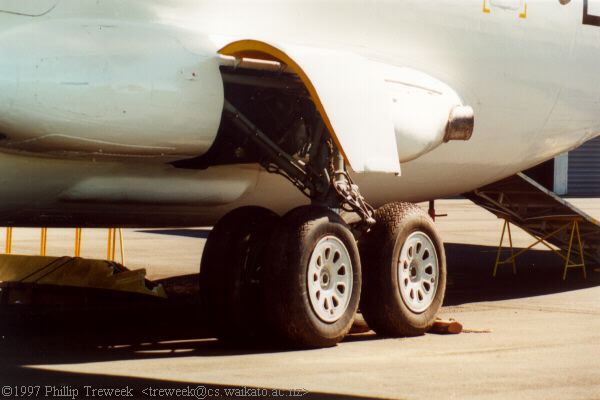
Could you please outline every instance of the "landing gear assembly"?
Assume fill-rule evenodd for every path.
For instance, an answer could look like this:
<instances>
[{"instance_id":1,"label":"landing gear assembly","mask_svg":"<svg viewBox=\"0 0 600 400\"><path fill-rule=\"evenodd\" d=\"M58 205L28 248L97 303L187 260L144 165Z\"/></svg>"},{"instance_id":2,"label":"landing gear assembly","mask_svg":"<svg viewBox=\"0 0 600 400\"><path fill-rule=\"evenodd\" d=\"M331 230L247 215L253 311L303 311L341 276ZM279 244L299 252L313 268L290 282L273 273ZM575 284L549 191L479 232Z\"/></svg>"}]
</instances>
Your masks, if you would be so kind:
<instances>
[{"instance_id":1,"label":"landing gear assembly","mask_svg":"<svg viewBox=\"0 0 600 400\"><path fill-rule=\"evenodd\" d=\"M226 102L219 142L205 158L191 161L203 165L223 159L233 162L258 162L268 171L283 175L311 200L311 205L297 208L280 217L261 207L245 207L234 210L220 220L209 236L201 263L200 278L202 302L220 338L234 340L262 336L296 347L326 347L336 345L349 331L359 307L370 327L378 333L387 336L406 336L423 334L433 323L444 296L446 271L443 245L430 217L416 206L404 203L389 204L376 210L369 206L345 169L343 157L335 146L309 96L292 76L270 75L268 88L261 86L263 71L238 71L223 69L226 86ZM358 221L349 225L340 215L341 209L359 216Z\"/></svg>"}]
</instances>

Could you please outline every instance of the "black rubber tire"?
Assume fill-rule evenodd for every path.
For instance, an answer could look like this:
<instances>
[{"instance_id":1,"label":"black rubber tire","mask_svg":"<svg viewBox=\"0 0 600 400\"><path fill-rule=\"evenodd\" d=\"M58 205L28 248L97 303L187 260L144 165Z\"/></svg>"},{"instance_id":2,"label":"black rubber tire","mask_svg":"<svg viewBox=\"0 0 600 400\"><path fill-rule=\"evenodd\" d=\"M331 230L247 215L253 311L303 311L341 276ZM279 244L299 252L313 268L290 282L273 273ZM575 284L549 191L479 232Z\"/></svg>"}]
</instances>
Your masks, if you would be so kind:
<instances>
[{"instance_id":1,"label":"black rubber tire","mask_svg":"<svg viewBox=\"0 0 600 400\"><path fill-rule=\"evenodd\" d=\"M422 335L430 329L443 302L446 283L446 261L443 243L431 218L416 204L398 202L385 205L376 211L376 224L360 241L359 246L363 263L363 288L360 309L369 327L382 336L397 337ZM408 236L417 231L425 232L433 242L437 253L439 264L438 288L431 306L422 313L415 313L407 307L401 296L398 283L397 262L401 249Z\"/></svg>"},{"instance_id":2,"label":"black rubber tire","mask_svg":"<svg viewBox=\"0 0 600 400\"><path fill-rule=\"evenodd\" d=\"M272 256L270 266L265 275L266 304L272 330L278 339L288 346L303 348L317 348L334 346L343 339L350 329L360 301L361 279L361 269L359 253L355 239L345 222L335 213L325 208L310 206L304 206L293 210L284 216L278 230L271 239ZM351 258L353 274L353 289L346 312L336 322L328 323L321 320L314 311L310 303L307 282L308 267L312 251L318 242L326 235L336 236L345 245Z\"/></svg>"},{"instance_id":3,"label":"black rubber tire","mask_svg":"<svg viewBox=\"0 0 600 400\"><path fill-rule=\"evenodd\" d=\"M252 206L235 209L221 218L210 233L203 252L200 271L200 293L201 305L211 326L220 339L236 342L252 341L262 334L266 321L264 314L264 301L261 275L265 262L264 254L270 237L280 220L279 216L268 209Z\"/></svg>"}]
</instances>

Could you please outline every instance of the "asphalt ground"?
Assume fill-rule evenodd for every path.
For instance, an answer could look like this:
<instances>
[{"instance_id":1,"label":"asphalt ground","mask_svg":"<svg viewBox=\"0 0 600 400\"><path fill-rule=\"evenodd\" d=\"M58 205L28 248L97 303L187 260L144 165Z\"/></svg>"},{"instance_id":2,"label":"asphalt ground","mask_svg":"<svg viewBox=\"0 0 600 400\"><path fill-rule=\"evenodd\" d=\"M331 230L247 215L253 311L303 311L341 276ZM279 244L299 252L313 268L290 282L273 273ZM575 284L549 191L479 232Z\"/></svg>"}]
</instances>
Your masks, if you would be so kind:
<instances>
[{"instance_id":1,"label":"asphalt ground","mask_svg":"<svg viewBox=\"0 0 600 400\"><path fill-rule=\"evenodd\" d=\"M130 269L145 268L150 279L162 282L171 298L167 301L143 302L118 299L75 307L11 305L0 308L0 398L69 398L120 397L99 389L125 389L120 394L143 398L277 398L514 399L600 399L600 274L590 265L587 281L574 269L563 282L561 260L539 245L519 259L516 277L505 265L494 280L491 275L502 224L496 217L462 199L437 202L437 212L449 214L436 222L446 243L449 277L447 295L441 317L458 319L466 329L461 335L429 334L416 338L384 339L372 333L353 335L334 348L305 351L286 351L266 345L230 347L211 338L210 327L204 326L197 302L197 270L208 228L125 230L125 263ZM83 230L82 256L92 258L106 257L106 230ZM49 230L48 255L71 255L74 248L74 230ZM13 252L32 255L39 252L39 229L14 229ZM570 200L600 220L600 199L574 199ZM514 230L515 247L526 247L533 241L524 233Z\"/></svg>"}]
</instances>

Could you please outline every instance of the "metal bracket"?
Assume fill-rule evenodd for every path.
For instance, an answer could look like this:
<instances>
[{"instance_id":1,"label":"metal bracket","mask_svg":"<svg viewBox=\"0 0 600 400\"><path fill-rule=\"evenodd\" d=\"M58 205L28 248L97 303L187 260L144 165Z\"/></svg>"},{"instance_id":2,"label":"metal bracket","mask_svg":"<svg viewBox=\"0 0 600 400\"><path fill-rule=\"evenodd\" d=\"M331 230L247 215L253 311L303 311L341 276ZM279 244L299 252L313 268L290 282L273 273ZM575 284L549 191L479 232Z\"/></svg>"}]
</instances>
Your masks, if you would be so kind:
<instances>
[{"instance_id":1,"label":"metal bracket","mask_svg":"<svg viewBox=\"0 0 600 400\"><path fill-rule=\"evenodd\" d=\"M341 201L344 209L348 211L356 212L367 226L368 227L375 224L374 213L373 207L369 205L361 194L358 185L355 184L345 169L345 164L343 158L337 150L334 154L334 163L336 167L335 173L333 175L333 187Z\"/></svg>"}]
</instances>

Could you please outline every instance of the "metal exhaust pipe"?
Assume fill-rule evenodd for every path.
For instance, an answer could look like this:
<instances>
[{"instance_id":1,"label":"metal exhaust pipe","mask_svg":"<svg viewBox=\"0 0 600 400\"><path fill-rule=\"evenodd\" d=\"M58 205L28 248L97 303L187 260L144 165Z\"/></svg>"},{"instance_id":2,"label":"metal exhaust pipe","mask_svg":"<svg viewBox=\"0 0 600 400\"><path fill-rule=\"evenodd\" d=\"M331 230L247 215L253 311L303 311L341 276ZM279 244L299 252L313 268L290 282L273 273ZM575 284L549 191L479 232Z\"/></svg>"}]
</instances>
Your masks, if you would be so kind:
<instances>
[{"instance_id":1,"label":"metal exhaust pipe","mask_svg":"<svg viewBox=\"0 0 600 400\"><path fill-rule=\"evenodd\" d=\"M455 140L459 140L466 141L470 139L473 133L474 127L474 112L471 106L456 106L451 110L448 122L446 128L446 132L444 138L444 142L447 142Z\"/></svg>"}]
</instances>

